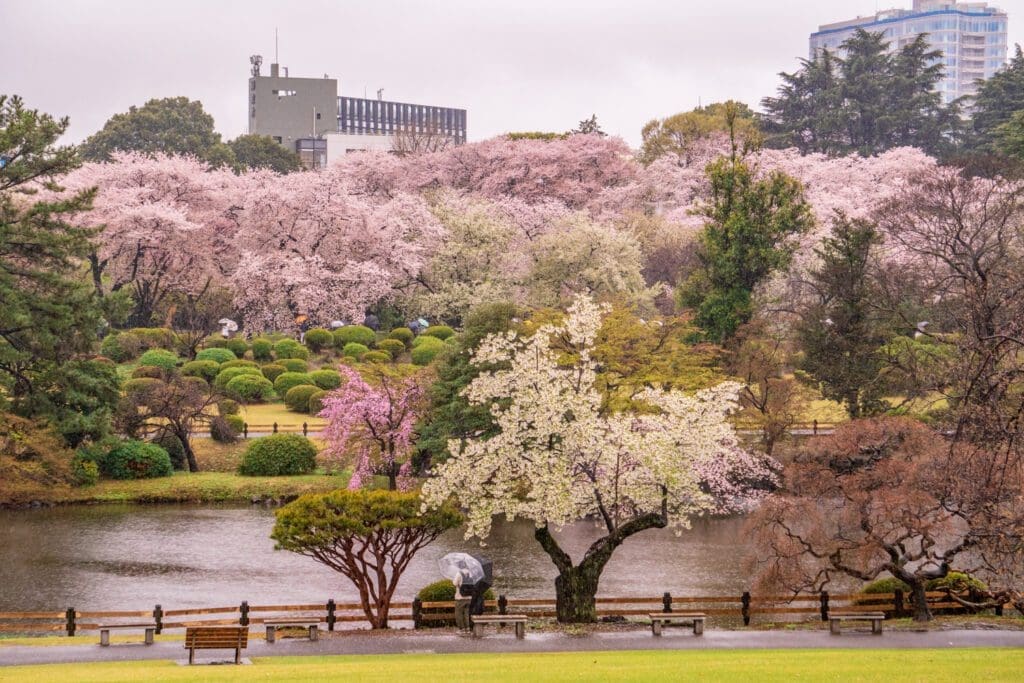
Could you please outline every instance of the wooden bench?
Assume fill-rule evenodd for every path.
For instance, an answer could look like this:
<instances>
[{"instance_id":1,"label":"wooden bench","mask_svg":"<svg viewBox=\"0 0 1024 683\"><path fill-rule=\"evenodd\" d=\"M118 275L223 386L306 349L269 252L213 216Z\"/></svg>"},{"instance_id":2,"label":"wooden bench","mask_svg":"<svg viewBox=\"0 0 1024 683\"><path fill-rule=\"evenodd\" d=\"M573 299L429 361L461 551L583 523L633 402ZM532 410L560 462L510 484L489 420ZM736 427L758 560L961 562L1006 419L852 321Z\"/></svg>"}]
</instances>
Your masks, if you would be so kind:
<instances>
[{"instance_id":1,"label":"wooden bench","mask_svg":"<svg viewBox=\"0 0 1024 683\"><path fill-rule=\"evenodd\" d=\"M102 646L110 646L110 631L121 629L144 629L144 642L147 646L153 644L156 627L156 622L150 622L146 623L126 624L101 624L97 626L100 632L100 640L99 644Z\"/></svg>"},{"instance_id":2,"label":"wooden bench","mask_svg":"<svg viewBox=\"0 0 1024 683\"><path fill-rule=\"evenodd\" d=\"M513 624L515 628L515 635L517 639L523 639L525 636L525 630L527 617L523 614L491 614L487 615L472 615L470 619L474 636L478 637L482 636L482 627L486 625L496 625Z\"/></svg>"},{"instance_id":3,"label":"wooden bench","mask_svg":"<svg viewBox=\"0 0 1024 683\"><path fill-rule=\"evenodd\" d=\"M886 615L882 612L865 612L843 613L836 613L830 612L828 616L830 633L833 635L840 635L840 622L847 621L871 621L872 625L872 634L880 635L882 632L882 624Z\"/></svg>"},{"instance_id":4,"label":"wooden bench","mask_svg":"<svg viewBox=\"0 0 1024 683\"><path fill-rule=\"evenodd\" d=\"M651 621L652 635L657 636L662 636L662 627L666 625L679 624L688 624L692 622L693 632L695 636L702 636L704 629L704 624L706 617L706 613L688 613L659 612L647 614Z\"/></svg>"},{"instance_id":5,"label":"wooden bench","mask_svg":"<svg viewBox=\"0 0 1024 683\"><path fill-rule=\"evenodd\" d=\"M185 643L184 647L189 650L189 665L194 664L194 655L196 649L235 649L235 664L240 664L240 651L247 647L248 631L248 626L229 627L186 627Z\"/></svg>"},{"instance_id":6,"label":"wooden bench","mask_svg":"<svg viewBox=\"0 0 1024 683\"><path fill-rule=\"evenodd\" d=\"M266 628L266 643L274 643L276 638L276 630L279 628L299 628L308 629L309 641L317 641L319 630L319 619L312 618L310 619L270 619L263 621Z\"/></svg>"}]
</instances>

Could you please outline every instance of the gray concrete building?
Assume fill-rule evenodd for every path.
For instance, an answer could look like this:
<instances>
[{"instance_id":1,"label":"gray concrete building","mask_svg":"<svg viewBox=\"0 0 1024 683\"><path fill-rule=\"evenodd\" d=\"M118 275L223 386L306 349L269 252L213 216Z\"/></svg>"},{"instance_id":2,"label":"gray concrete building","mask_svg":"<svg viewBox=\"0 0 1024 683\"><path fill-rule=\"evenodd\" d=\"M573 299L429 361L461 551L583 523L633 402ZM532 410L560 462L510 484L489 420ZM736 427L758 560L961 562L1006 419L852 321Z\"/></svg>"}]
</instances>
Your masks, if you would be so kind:
<instances>
[{"instance_id":1,"label":"gray concrete building","mask_svg":"<svg viewBox=\"0 0 1024 683\"><path fill-rule=\"evenodd\" d=\"M337 130L338 107L337 80L329 78L304 78L290 77L285 68L282 76L279 64L272 64L269 76L260 75L258 62L254 58L252 75L249 79L249 133L270 136L283 146L297 152L296 141L310 137L316 138L327 132Z\"/></svg>"}]
</instances>

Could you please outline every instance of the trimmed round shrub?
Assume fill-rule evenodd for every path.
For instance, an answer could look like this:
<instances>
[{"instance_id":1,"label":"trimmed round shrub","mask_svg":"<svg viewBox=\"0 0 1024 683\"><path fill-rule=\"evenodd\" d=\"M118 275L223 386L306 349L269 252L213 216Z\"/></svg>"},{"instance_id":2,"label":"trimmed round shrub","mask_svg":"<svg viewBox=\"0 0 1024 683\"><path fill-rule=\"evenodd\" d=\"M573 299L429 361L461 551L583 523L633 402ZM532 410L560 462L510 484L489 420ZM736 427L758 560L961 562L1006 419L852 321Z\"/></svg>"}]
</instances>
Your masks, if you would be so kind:
<instances>
[{"instance_id":1,"label":"trimmed round shrub","mask_svg":"<svg viewBox=\"0 0 1024 683\"><path fill-rule=\"evenodd\" d=\"M154 378L144 377L125 381L122 385L122 389L126 395L144 392L164 384L162 380Z\"/></svg>"},{"instance_id":2,"label":"trimmed round shrub","mask_svg":"<svg viewBox=\"0 0 1024 683\"><path fill-rule=\"evenodd\" d=\"M245 339L237 337L234 337L227 340L226 348L230 349L240 360L245 354L249 350L249 346Z\"/></svg>"},{"instance_id":3,"label":"trimmed round shrub","mask_svg":"<svg viewBox=\"0 0 1024 683\"><path fill-rule=\"evenodd\" d=\"M140 340L144 349L148 349L161 348L171 350L177 346L179 340L177 334L170 329L166 328L133 328L129 331Z\"/></svg>"},{"instance_id":4,"label":"trimmed round shrub","mask_svg":"<svg viewBox=\"0 0 1024 683\"><path fill-rule=\"evenodd\" d=\"M315 469L316 448L308 438L295 434L276 434L251 441L244 454L239 469L240 474L250 476L274 476L307 474Z\"/></svg>"},{"instance_id":5,"label":"trimmed round shrub","mask_svg":"<svg viewBox=\"0 0 1024 683\"><path fill-rule=\"evenodd\" d=\"M177 366L179 359L175 353L162 349L151 349L142 354L138 361L141 366L149 366L161 368L168 370L173 369Z\"/></svg>"},{"instance_id":6,"label":"trimmed round shrub","mask_svg":"<svg viewBox=\"0 0 1024 683\"><path fill-rule=\"evenodd\" d=\"M273 383L274 389L279 397L284 397L290 389L296 386L303 385L312 384L312 380L307 373L286 372L277 377Z\"/></svg>"},{"instance_id":7,"label":"trimmed round shrub","mask_svg":"<svg viewBox=\"0 0 1024 683\"><path fill-rule=\"evenodd\" d=\"M71 460L71 471L74 484L78 486L91 486L98 483L100 472L98 463L86 455L77 451Z\"/></svg>"},{"instance_id":8,"label":"trimmed round shrub","mask_svg":"<svg viewBox=\"0 0 1024 683\"><path fill-rule=\"evenodd\" d=\"M274 351L276 358L281 359L296 358L306 360L309 356L309 351L297 341L293 339L285 339L274 344Z\"/></svg>"},{"instance_id":9,"label":"trimmed round shrub","mask_svg":"<svg viewBox=\"0 0 1024 683\"><path fill-rule=\"evenodd\" d=\"M456 591L454 584L450 580L444 579L427 585L418 592L417 597L423 602L450 602L454 600ZM455 626L455 618L447 620L424 620L423 626L432 628L448 626ZM443 608L424 608L422 614L435 614L447 611ZM485 600L496 600L497 596L490 587L485 593ZM494 612L494 607L487 607L484 612Z\"/></svg>"},{"instance_id":10,"label":"trimmed round shrub","mask_svg":"<svg viewBox=\"0 0 1024 683\"><path fill-rule=\"evenodd\" d=\"M150 442L157 445L166 451L170 459L172 466L175 470L183 470L187 468L187 463L184 445L177 436L169 432L163 432Z\"/></svg>"},{"instance_id":11,"label":"trimmed round shrub","mask_svg":"<svg viewBox=\"0 0 1024 683\"><path fill-rule=\"evenodd\" d=\"M201 377L194 376L182 377L182 383L187 383L192 384L200 389L198 390L204 391L209 388L209 384L206 380Z\"/></svg>"},{"instance_id":12,"label":"trimmed round shrub","mask_svg":"<svg viewBox=\"0 0 1024 683\"><path fill-rule=\"evenodd\" d=\"M261 402L267 400L273 393L274 385L267 379L261 375L242 374L235 377L228 382L224 389L230 394L246 402Z\"/></svg>"},{"instance_id":13,"label":"trimmed round shrub","mask_svg":"<svg viewBox=\"0 0 1024 683\"><path fill-rule=\"evenodd\" d=\"M325 390L330 390L338 388L341 384L341 376L337 371L328 369L321 369L309 373L312 383L319 388Z\"/></svg>"},{"instance_id":14,"label":"trimmed round shrub","mask_svg":"<svg viewBox=\"0 0 1024 683\"><path fill-rule=\"evenodd\" d=\"M132 378L136 378L147 377L161 379L164 377L165 370L163 368L155 366L142 366L135 368L132 372Z\"/></svg>"},{"instance_id":15,"label":"trimmed round shrub","mask_svg":"<svg viewBox=\"0 0 1024 683\"><path fill-rule=\"evenodd\" d=\"M236 424L240 422L245 423L239 416L232 415L227 417L221 416L214 417L210 422L209 430L211 439L220 443L236 443L243 428L240 424L236 429Z\"/></svg>"},{"instance_id":16,"label":"trimmed round shrub","mask_svg":"<svg viewBox=\"0 0 1024 683\"><path fill-rule=\"evenodd\" d=\"M444 342L435 337L425 337L421 336L416 338L413 348L411 352L412 361L414 365L425 366L432 362L436 356L446 348Z\"/></svg>"},{"instance_id":17,"label":"trimmed round shrub","mask_svg":"<svg viewBox=\"0 0 1024 683\"><path fill-rule=\"evenodd\" d=\"M328 396L330 392L322 390L320 390L310 395L308 405L308 412L312 415L318 415L323 409L323 399Z\"/></svg>"},{"instance_id":18,"label":"trimmed round shrub","mask_svg":"<svg viewBox=\"0 0 1024 683\"><path fill-rule=\"evenodd\" d=\"M222 416L226 422L237 434L241 434L244 430L245 426L245 420L240 415L234 414Z\"/></svg>"},{"instance_id":19,"label":"trimmed round shrub","mask_svg":"<svg viewBox=\"0 0 1024 683\"><path fill-rule=\"evenodd\" d=\"M413 341L411 346L414 349L424 344L441 344L445 342L437 337L422 335L416 337Z\"/></svg>"},{"instance_id":20,"label":"trimmed round shrub","mask_svg":"<svg viewBox=\"0 0 1024 683\"><path fill-rule=\"evenodd\" d=\"M247 375L262 377L262 373L259 368L243 366L244 367L233 367L220 370L212 384L219 389L225 389L229 382L238 376Z\"/></svg>"},{"instance_id":21,"label":"trimmed round shrub","mask_svg":"<svg viewBox=\"0 0 1024 683\"><path fill-rule=\"evenodd\" d=\"M405 327L400 328L396 328L391 331L388 336L389 339L394 339L402 342L408 349L411 345L415 335L409 328Z\"/></svg>"},{"instance_id":22,"label":"trimmed round shrub","mask_svg":"<svg viewBox=\"0 0 1024 683\"><path fill-rule=\"evenodd\" d=\"M196 356L196 360L208 360L220 363L228 362L237 358L233 352L226 348L221 348L214 347L210 348L205 348L198 352Z\"/></svg>"},{"instance_id":23,"label":"trimmed round shrub","mask_svg":"<svg viewBox=\"0 0 1024 683\"><path fill-rule=\"evenodd\" d=\"M307 331L304 338L307 346L316 353L334 344L334 340L333 335L329 330L321 328L315 328Z\"/></svg>"},{"instance_id":24,"label":"trimmed round shrub","mask_svg":"<svg viewBox=\"0 0 1024 683\"><path fill-rule=\"evenodd\" d=\"M406 349L405 344L400 340L391 338L382 340L375 345L377 349L388 353L393 358L398 358Z\"/></svg>"},{"instance_id":25,"label":"trimmed round shrub","mask_svg":"<svg viewBox=\"0 0 1024 683\"><path fill-rule=\"evenodd\" d=\"M422 334L426 336L431 336L442 340L446 340L455 335L454 330L450 327L445 325L436 325L428 327Z\"/></svg>"},{"instance_id":26,"label":"trimmed round shrub","mask_svg":"<svg viewBox=\"0 0 1024 683\"><path fill-rule=\"evenodd\" d=\"M203 344L204 348L227 348L227 341L221 334L217 333L218 334L213 334L204 339Z\"/></svg>"},{"instance_id":27,"label":"trimmed round shrub","mask_svg":"<svg viewBox=\"0 0 1024 683\"><path fill-rule=\"evenodd\" d=\"M288 358L277 361L277 364L283 366L287 372L308 372L308 362L305 360L297 358Z\"/></svg>"},{"instance_id":28,"label":"trimmed round shrub","mask_svg":"<svg viewBox=\"0 0 1024 683\"><path fill-rule=\"evenodd\" d=\"M129 440L110 451L103 459L101 466L101 470L104 475L111 478L124 480L153 478L173 475L173 468L170 457L165 449L155 444Z\"/></svg>"},{"instance_id":29,"label":"trimmed round shrub","mask_svg":"<svg viewBox=\"0 0 1024 683\"><path fill-rule=\"evenodd\" d=\"M315 393L322 390L314 385L298 385L288 390L284 397L284 402L288 409L296 412L307 413L309 406L309 398Z\"/></svg>"},{"instance_id":30,"label":"trimmed round shrub","mask_svg":"<svg viewBox=\"0 0 1024 683\"><path fill-rule=\"evenodd\" d=\"M239 358L237 359L228 361L221 364L220 366L221 370L234 367L258 367L257 363L251 360Z\"/></svg>"},{"instance_id":31,"label":"trimmed round shrub","mask_svg":"<svg viewBox=\"0 0 1024 683\"><path fill-rule=\"evenodd\" d=\"M374 343L376 336L373 330L368 327L361 325L349 325L336 329L333 333L334 345L338 348L343 348L350 343L357 343L368 347Z\"/></svg>"},{"instance_id":32,"label":"trimmed round shrub","mask_svg":"<svg viewBox=\"0 0 1024 683\"><path fill-rule=\"evenodd\" d=\"M273 359L273 342L265 338L258 338L253 340L251 347L253 359L257 361L269 361Z\"/></svg>"},{"instance_id":33,"label":"trimmed round shrub","mask_svg":"<svg viewBox=\"0 0 1024 683\"><path fill-rule=\"evenodd\" d=\"M348 357L357 358L361 357L365 353L369 351L369 348L363 344L354 342L350 342L345 344L342 350L343 355Z\"/></svg>"},{"instance_id":34,"label":"trimmed round shrub","mask_svg":"<svg viewBox=\"0 0 1024 683\"><path fill-rule=\"evenodd\" d=\"M360 357L360 361L366 363L373 363L384 364L392 362L392 357L388 352L373 350L365 353Z\"/></svg>"},{"instance_id":35,"label":"trimmed round shrub","mask_svg":"<svg viewBox=\"0 0 1024 683\"><path fill-rule=\"evenodd\" d=\"M220 372L220 365L214 361L208 360L203 360L199 361L191 361L186 363L182 366L181 371L184 376L191 376L200 377L209 382L212 382Z\"/></svg>"},{"instance_id":36,"label":"trimmed round shrub","mask_svg":"<svg viewBox=\"0 0 1024 683\"><path fill-rule=\"evenodd\" d=\"M222 399L217 403L218 414L222 416L230 416L239 414L240 408L238 402L230 399Z\"/></svg>"},{"instance_id":37,"label":"trimmed round shrub","mask_svg":"<svg viewBox=\"0 0 1024 683\"><path fill-rule=\"evenodd\" d=\"M272 363L264 365L260 368L263 375L269 380L273 382L280 375L287 371L286 367L279 363Z\"/></svg>"},{"instance_id":38,"label":"trimmed round shrub","mask_svg":"<svg viewBox=\"0 0 1024 683\"><path fill-rule=\"evenodd\" d=\"M142 340L130 332L113 332L102 339L99 352L104 356L118 363L126 362L138 356L144 346Z\"/></svg>"},{"instance_id":39,"label":"trimmed round shrub","mask_svg":"<svg viewBox=\"0 0 1024 683\"><path fill-rule=\"evenodd\" d=\"M924 588L928 591L938 591L948 589L959 592L964 592L972 588L979 590L987 590L987 584L963 572L951 571L945 577L927 581ZM910 586L899 579L891 576L873 581L860 590L861 594L886 594L901 590L905 593L910 593Z\"/></svg>"}]
</instances>

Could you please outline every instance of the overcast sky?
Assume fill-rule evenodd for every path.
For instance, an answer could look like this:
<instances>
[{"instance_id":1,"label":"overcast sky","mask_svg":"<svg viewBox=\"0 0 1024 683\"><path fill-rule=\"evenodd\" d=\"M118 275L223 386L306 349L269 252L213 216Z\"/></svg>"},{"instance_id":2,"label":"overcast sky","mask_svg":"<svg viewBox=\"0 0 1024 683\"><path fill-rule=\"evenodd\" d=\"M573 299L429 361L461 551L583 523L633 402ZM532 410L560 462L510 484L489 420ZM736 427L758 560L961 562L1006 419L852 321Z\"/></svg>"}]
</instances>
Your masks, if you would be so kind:
<instances>
[{"instance_id":1,"label":"overcast sky","mask_svg":"<svg viewBox=\"0 0 1024 683\"><path fill-rule=\"evenodd\" d=\"M910 6L912 0L619 0L334 0L277 1L253 0L0 0L0 93L21 94L30 107L72 118L66 141L76 143L96 130L112 115L152 98L184 95L202 102L226 140L246 132L249 55L262 53L266 75L274 55L274 30L278 28L280 63L294 76L338 78L340 94L373 97L383 87L385 99L467 108L470 137L473 141L509 131L566 130L594 112L603 128L636 146L645 121L729 97L755 105L778 86L777 71L796 69L798 57L806 56L808 34L823 23L874 13L877 7ZM1024 41L1024 0L1000 0L995 4L1009 12L1010 44Z\"/></svg>"}]
</instances>

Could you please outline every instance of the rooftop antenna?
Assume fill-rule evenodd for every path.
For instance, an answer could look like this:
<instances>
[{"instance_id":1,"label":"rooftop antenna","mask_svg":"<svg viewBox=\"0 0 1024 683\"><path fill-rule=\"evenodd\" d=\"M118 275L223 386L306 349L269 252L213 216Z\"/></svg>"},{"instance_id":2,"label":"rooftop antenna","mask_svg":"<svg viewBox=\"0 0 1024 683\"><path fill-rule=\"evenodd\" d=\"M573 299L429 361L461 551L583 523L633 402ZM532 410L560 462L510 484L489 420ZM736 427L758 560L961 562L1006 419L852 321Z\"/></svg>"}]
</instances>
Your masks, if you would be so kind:
<instances>
[{"instance_id":1,"label":"rooftop antenna","mask_svg":"<svg viewBox=\"0 0 1024 683\"><path fill-rule=\"evenodd\" d=\"M380 101L384 100L383 99L383 93L384 89L380 87L377 91L377 99Z\"/></svg>"},{"instance_id":2,"label":"rooftop antenna","mask_svg":"<svg viewBox=\"0 0 1024 683\"><path fill-rule=\"evenodd\" d=\"M279 29L275 28L275 63L279 64L278 47L278 30Z\"/></svg>"}]
</instances>

